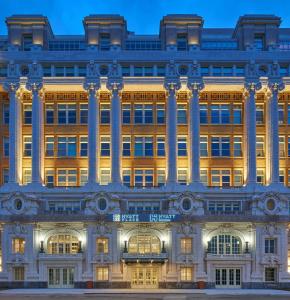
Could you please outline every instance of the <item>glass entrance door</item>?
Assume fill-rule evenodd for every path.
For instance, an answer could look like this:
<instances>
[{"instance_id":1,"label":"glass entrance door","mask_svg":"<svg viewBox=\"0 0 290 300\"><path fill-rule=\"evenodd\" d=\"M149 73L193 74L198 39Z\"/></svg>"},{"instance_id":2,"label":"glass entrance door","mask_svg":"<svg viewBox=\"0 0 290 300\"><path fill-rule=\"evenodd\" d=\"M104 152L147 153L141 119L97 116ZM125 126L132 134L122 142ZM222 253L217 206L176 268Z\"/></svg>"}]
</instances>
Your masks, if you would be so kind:
<instances>
[{"instance_id":1,"label":"glass entrance door","mask_svg":"<svg viewBox=\"0 0 290 300\"><path fill-rule=\"evenodd\" d=\"M216 279L216 287L219 288L240 288L241 286L241 269L237 268L219 268L221 269L216 269L215 275Z\"/></svg>"},{"instance_id":2,"label":"glass entrance door","mask_svg":"<svg viewBox=\"0 0 290 300\"><path fill-rule=\"evenodd\" d=\"M131 284L132 288L158 288L158 268L154 267L136 267L132 268L131 280Z\"/></svg>"},{"instance_id":3,"label":"glass entrance door","mask_svg":"<svg viewBox=\"0 0 290 300\"><path fill-rule=\"evenodd\" d=\"M48 271L48 287L51 288L73 288L74 286L74 268L49 268Z\"/></svg>"}]
</instances>

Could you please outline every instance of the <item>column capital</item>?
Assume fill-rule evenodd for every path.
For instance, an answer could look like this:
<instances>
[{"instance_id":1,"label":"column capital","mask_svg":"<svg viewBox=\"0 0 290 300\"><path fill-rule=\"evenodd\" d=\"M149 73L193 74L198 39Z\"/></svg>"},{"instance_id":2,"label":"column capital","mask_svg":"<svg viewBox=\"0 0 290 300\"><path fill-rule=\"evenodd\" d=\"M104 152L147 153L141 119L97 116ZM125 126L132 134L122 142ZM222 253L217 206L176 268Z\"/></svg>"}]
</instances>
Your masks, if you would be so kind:
<instances>
[{"instance_id":1,"label":"column capital","mask_svg":"<svg viewBox=\"0 0 290 300\"><path fill-rule=\"evenodd\" d=\"M169 92L175 92L181 88L181 84L179 74L178 76L177 66L172 59L168 65L167 63L166 70L166 76L164 82L164 88Z\"/></svg>"},{"instance_id":2,"label":"column capital","mask_svg":"<svg viewBox=\"0 0 290 300\"><path fill-rule=\"evenodd\" d=\"M121 72L121 68L120 64L117 63L117 61L114 61L110 66L109 71L108 78L106 86L109 91L113 94L119 93L123 88L124 87L123 80Z\"/></svg>"},{"instance_id":3,"label":"column capital","mask_svg":"<svg viewBox=\"0 0 290 300\"><path fill-rule=\"evenodd\" d=\"M187 88L193 93L198 93L202 90L203 90L205 86L203 81L201 77L188 77Z\"/></svg>"},{"instance_id":4,"label":"column capital","mask_svg":"<svg viewBox=\"0 0 290 300\"><path fill-rule=\"evenodd\" d=\"M9 94L12 93L17 93L18 89L19 91L20 85L20 81L15 79L9 79L9 78L4 82L3 86L4 90L6 90Z\"/></svg>"},{"instance_id":5,"label":"column capital","mask_svg":"<svg viewBox=\"0 0 290 300\"><path fill-rule=\"evenodd\" d=\"M244 86L244 92L247 94L255 93L261 89L262 87L262 85L258 78L246 78L246 80Z\"/></svg>"},{"instance_id":6,"label":"column capital","mask_svg":"<svg viewBox=\"0 0 290 300\"><path fill-rule=\"evenodd\" d=\"M277 94L285 89L285 85L283 81L282 80L277 78L272 78L274 79L269 78L268 87L269 92L272 94L277 93Z\"/></svg>"},{"instance_id":7,"label":"column capital","mask_svg":"<svg viewBox=\"0 0 290 300\"><path fill-rule=\"evenodd\" d=\"M42 67L39 63L35 62L33 62L33 63L29 65L29 69L28 80L26 84L26 89L32 92L33 93L37 93L41 91L43 87L43 72Z\"/></svg>"},{"instance_id":8,"label":"column capital","mask_svg":"<svg viewBox=\"0 0 290 300\"><path fill-rule=\"evenodd\" d=\"M96 93L100 88L100 77L99 73L98 66L94 61L90 61L87 65L86 70L86 77L84 82L83 85L84 90L85 90L89 93Z\"/></svg>"},{"instance_id":9,"label":"column capital","mask_svg":"<svg viewBox=\"0 0 290 300\"><path fill-rule=\"evenodd\" d=\"M14 63L13 61L10 61L7 67L7 75L8 75L3 85L4 90L5 90L9 93L16 93L17 91L20 87L20 80L19 65Z\"/></svg>"}]
</instances>

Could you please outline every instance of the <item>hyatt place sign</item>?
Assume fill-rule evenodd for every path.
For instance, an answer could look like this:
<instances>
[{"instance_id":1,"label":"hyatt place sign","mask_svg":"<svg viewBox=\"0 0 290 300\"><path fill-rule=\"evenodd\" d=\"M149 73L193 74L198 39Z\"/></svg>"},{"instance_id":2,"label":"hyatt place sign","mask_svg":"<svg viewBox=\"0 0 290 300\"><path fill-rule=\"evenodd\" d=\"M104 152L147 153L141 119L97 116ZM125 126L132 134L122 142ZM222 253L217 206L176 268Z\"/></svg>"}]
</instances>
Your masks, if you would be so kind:
<instances>
[{"instance_id":1,"label":"hyatt place sign","mask_svg":"<svg viewBox=\"0 0 290 300\"><path fill-rule=\"evenodd\" d=\"M109 217L109 221L118 222L157 222L155 223L162 222L171 222L178 221L179 219L179 215L173 214L114 214L107 216Z\"/></svg>"}]
</instances>

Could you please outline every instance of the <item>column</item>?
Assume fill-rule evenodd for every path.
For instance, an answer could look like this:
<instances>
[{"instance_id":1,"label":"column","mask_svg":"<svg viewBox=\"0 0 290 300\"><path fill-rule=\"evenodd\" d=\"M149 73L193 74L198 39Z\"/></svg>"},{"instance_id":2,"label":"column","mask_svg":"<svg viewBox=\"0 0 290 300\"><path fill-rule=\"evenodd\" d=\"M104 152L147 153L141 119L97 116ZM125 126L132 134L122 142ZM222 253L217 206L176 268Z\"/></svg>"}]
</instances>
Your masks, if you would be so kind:
<instances>
[{"instance_id":1,"label":"column","mask_svg":"<svg viewBox=\"0 0 290 300\"><path fill-rule=\"evenodd\" d=\"M18 91L20 86L19 81L8 81L3 84L5 89L9 94L9 184L19 184L21 181L21 167L22 159L21 142L22 138L21 134L22 130L21 121L21 103L19 97Z\"/></svg>"},{"instance_id":2,"label":"column","mask_svg":"<svg viewBox=\"0 0 290 300\"><path fill-rule=\"evenodd\" d=\"M177 112L176 93L180 88L180 83L177 81L172 81L165 84L166 89L168 94L167 99L166 127L166 133L167 139L166 143L167 147L167 185L176 184L177 180Z\"/></svg>"},{"instance_id":3,"label":"column","mask_svg":"<svg viewBox=\"0 0 290 300\"><path fill-rule=\"evenodd\" d=\"M111 81L109 80L107 85L111 93L111 184L121 184L122 180L121 179L121 133L121 107L120 92L123 87L122 79L118 81Z\"/></svg>"},{"instance_id":4,"label":"column","mask_svg":"<svg viewBox=\"0 0 290 300\"><path fill-rule=\"evenodd\" d=\"M36 80L29 80L26 85L27 89L32 92L32 183L42 184L43 157L42 152L43 154L43 146L42 148L43 142L43 108L42 95L40 95L43 86L42 79Z\"/></svg>"},{"instance_id":5,"label":"column","mask_svg":"<svg viewBox=\"0 0 290 300\"><path fill-rule=\"evenodd\" d=\"M97 92L100 87L99 81L91 80L87 78L84 84L84 88L88 93L88 184L94 184L98 182L97 171L98 173L98 152L99 154L98 148L99 126L99 105L98 101Z\"/></svg>"},{"instance_id":6,"label":"column","mask_svg":"<svg viewBox=\"0 0 290 300\"><path fill-rule=\"evenodd\" d=\"M246 92L245 99L245 125L247 153L247 184L250 185L256 184L256 178L257 174L256 169L256 105L255 101L256 95L256 91L261 88L261 84L258 82L247 82L245 85Z\"/></svg>"},{"instance_id":7,"label":"column","mask_svg":"<svg viewBox=\"0 0 290 300\"><path fill-rule=\"evenodd\" d=\"M189 82L188 87L191 91L192 95L189 101L189 116L190 114L189 121L190 123L188 128L189 133L188 136L190 140L190 175L191 181L190 179L191 184L200 184L200 114L199 99L199 95L200 91L204 88L203 82Z\"/></svg>"},{"instance_id":8,"label":"column","mask_svg":"<svg viewBox=\"0 0 290 300\"><path fill-rule=\"evenodd\" d=\"M268 115L268 119L266 123L267 129L267 139L268 151L267 156L269 172L268 172L268 184L279 184L279 127L278 104L278 95L280 91L284 89L284 84L281 82L270 82L268 85L269 91L267 107Z\"/></svg>"}]
</instances>

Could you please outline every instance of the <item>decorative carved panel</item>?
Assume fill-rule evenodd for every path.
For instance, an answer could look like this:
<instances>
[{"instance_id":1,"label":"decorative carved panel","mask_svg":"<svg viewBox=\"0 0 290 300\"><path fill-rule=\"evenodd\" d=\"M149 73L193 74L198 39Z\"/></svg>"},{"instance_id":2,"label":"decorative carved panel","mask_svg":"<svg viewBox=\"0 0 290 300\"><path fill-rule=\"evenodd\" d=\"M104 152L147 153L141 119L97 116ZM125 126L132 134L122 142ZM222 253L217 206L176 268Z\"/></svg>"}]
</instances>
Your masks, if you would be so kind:
<instances>
[{"instance_id":1,"label":"decorative carved panel","mask_svg":"<svg viewBox=\"0 0 290 300\"><path fill-rule=\"evenodd\" d=\"M122 101L165 101L165 92L123 92L122 95Z\"/></svg>"},{"instance_id":2,"label":"decorative carved panel","mask_svg":"<svg viewBox=\"0 0 290 300\"><path fill-rule=\"evenodd\" d=\"M236 100L242 101L243 99L243 94L241 93L236 93L218 92L212 92L214 93L206 92L202 92L200 96L200 100L205 101L238 101Z\"/></svg>"}]
</instances>

